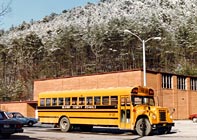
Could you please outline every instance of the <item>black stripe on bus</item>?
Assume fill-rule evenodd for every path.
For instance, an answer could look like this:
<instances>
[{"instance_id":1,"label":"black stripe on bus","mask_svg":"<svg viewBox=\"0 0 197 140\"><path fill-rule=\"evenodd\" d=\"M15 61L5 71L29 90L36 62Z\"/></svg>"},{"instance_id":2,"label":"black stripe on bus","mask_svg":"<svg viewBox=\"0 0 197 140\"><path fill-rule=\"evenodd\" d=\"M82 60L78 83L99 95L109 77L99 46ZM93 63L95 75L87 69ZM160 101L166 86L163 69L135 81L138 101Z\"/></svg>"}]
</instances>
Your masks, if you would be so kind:
<instances>
[{"instance_id":1,"label":"black stripe on bus","mask_svg":"<svg viewBox=\"0 0 197 140\"><path fill-rule=\"evenodd\" d=\"M114 117L70 117L68 118L72 118L85 119L118 119L118 117L112 118ZM57 116L39 116L39 118L60 118Z\"/></svg>"},{"instance_id":2,"label":"black stripe on bus","mask_svg":"<svg viewBox=\"0 0 197 140\"><path fill-rule=\"evenodd\" d=\"M36 107L39 109L62 109L62 106L47 106L45 107Z\"/></svg>"},{"instance_id":3,"label":"black stripe on bus","mask_svg":"<svg viewBox=\"0 0 197 140\"><path fill-rule=\"evenodd\" d=\"M70 105L72 106L67 106L70 108L63 108L66 106L38 106L37 109L117 109L117 106L115 105L101 106L92 106L94 105L88 106L74 106Z\"/></svg>"},{"instance_id":4,"label":"black stripe on bus","mask_svg":"<svg viewBox=\"0 0 197 140\"><path fill-rule=\"evenodd\" d=\"M59 118L59 116L39 116L39 118Z\"/></svg>"},{"instance_id":5,"label":"black stripe on bus","mask_svg":"<svg viewBox=\"0 0 197 140\"><path fill-rule=\"evenodd\" d=\"M70 117L68 118L73 118L86 119L118 119L118 117L113 118L111 117Z\"/></svg>"},{"instance_id":6,"label":"black stripe on bus","mask_svg":"<svg viewBox=\"0 0 197 140\"><path fill-rule=\"evenodd\" d=\"M110 111L96 110L41 110L37 112L40 112L38 113L43 112L66 112L64 113L73 112L94 112L97 113L95 112L104 113L118 113L118 111Z\"/></svg>"}]
</instances>

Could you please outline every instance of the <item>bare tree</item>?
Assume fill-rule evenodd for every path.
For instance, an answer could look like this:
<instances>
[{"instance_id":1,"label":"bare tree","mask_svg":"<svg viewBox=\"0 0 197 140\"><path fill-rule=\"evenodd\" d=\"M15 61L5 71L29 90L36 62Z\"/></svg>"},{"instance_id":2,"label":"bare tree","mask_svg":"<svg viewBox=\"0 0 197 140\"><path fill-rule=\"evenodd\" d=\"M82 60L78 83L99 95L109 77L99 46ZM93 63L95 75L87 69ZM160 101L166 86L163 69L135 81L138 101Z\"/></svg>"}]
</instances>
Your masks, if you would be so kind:
<instances>
[{"instance_id":1,"label":"bare tree","mask_svg":"<svg viewBox=\"0 0 197 140\"><path fill-rule=\"evenodd\" d=\"M0 9L0 17L3 17L4 16L11 11L10 5L11 5L12 0L11 0L7 3L1 2Z\"/></svg>"}]
</instances>

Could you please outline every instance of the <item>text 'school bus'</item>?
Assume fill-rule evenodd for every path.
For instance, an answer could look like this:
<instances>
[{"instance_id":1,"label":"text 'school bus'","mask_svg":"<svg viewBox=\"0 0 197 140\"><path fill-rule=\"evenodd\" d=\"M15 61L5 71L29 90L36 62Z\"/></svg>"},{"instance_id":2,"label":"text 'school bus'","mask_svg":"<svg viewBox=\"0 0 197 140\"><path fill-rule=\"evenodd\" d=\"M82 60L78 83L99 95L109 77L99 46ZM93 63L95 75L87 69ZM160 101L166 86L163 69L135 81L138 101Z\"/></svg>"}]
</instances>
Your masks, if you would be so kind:
<instances>
[{"instance_id":1,"label":"text 'school bus'","mask_svg":"<svg viewBox=\"0 0 197 140\"><path fill-rule=\"evenodd\" d=\"M103 126L112 127L116 126L120 129L124 129L135 130L139 135L144 136L148 135L154 130L158 130L159 133L169 133L174 125L171 114L167 108L158 106L155 105L154 96L154 90L150 88L144 87L138 86L140 87L128 87L112 88L100 89L78 90L57 91L49 92L44 92L39 94L38 105L38 113L39 121L44 124L53 124L60 127L62 131L66 132L71 130L75 126L79 127L82 131L89 131L95 126Z\"/></svg>"}]
</instances>

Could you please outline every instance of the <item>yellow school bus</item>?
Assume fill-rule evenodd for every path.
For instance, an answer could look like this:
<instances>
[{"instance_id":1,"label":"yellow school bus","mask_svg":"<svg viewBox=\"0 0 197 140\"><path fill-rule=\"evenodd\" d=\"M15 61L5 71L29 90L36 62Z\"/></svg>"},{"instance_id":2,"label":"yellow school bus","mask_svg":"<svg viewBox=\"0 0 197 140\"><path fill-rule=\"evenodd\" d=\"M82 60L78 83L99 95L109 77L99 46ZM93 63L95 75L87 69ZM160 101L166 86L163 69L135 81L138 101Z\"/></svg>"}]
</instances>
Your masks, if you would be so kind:
<instances>
[{"instance_id":1,"label":"yellow school bus","mask_svg":"<svg viewBox=\"0 0 197 140\"><path fill-rule=\"evenodd\" d=\"M142 136L149 135L153 130L157 130L160 133L169 133L174 125L171 114L167 108L158 106L155 105L154 96L154 90L146 87L137 86L135 87L125 87L113 88L99 89L77 90L58 91L48 92L44 92L39 94L38 103L38 113L39 121L44 124L53 124L61 128L61 131L68 132L66 131L71 131L73 127L78 127L84 131L89 131L95 126L117 127L121 129L133 130Z\"/></svg>"}]
</instances>

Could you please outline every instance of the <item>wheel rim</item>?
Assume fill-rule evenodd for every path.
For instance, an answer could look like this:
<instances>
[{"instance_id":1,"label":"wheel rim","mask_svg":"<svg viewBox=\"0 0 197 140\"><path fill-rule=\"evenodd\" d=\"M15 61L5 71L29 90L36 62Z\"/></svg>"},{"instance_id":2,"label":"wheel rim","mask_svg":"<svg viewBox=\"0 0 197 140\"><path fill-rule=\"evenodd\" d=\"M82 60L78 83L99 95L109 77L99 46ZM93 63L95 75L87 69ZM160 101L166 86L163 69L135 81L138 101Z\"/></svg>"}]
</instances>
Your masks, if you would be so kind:
<instances>
[{"instance_id":1,"label":"wheel rim","mask_svg":"<svg viewBox=\"0 0 197 140\"><path fill-rule=\"evenodd\" d=\"M146 118L142 118L138 120L136 125L136 129L137 133L141 136L146 136L150 134L151 130L151 126L149 122Z\"/></svg>"},{"instance_id":2,"label":"wheel rim","mask_svg":"<svg viewBox=\"0 0 197 140\"><path fill-rule=\"evenodd\" d=\"M34 124L31 122L29 122L29 125L32 126Z\"/></svg>"},{"instance_id":3,"label":"wheel rim","mask_svg":"<svg viewBox=\"0 0 197 140\"><path fill-rule=\"evenodd\" d=\"M61 123L61 127L64 129L66 129L68 126L68 122L65 120L64 119Z\"/></svg>"},{"instance_id":4,"label":"wheel rim","mask_svg":"<svg viewBox=\"0 0 197 140\"><path fill-rule=\"evenodd\" d=\"M62 118L60 122L60 126L62 131L66 132L70 130L70 123L68 119L66 118Z\"/></svg>"},{"instance_id":5,"label":"wheel rim","mask_svg":"<svg viewBox=\"0 0 197 140\"><path fill-rule=\"evenodd\" d=\"M144 132L144 130L145 132L147 128L146 123L147 122L143 121L142 122L140 125L140 130Z\"/></svg>"}]
</instances>

